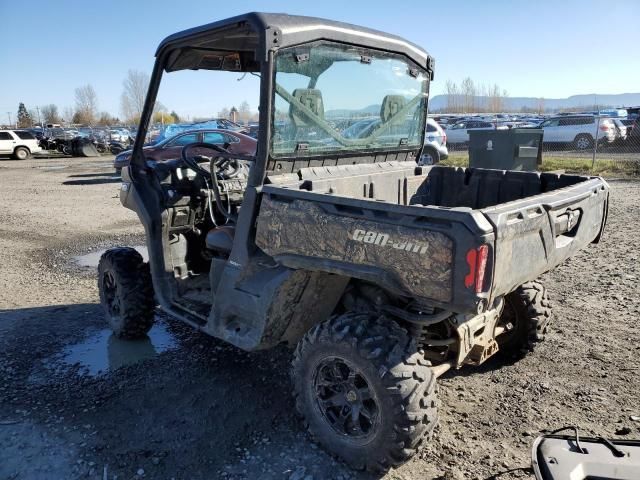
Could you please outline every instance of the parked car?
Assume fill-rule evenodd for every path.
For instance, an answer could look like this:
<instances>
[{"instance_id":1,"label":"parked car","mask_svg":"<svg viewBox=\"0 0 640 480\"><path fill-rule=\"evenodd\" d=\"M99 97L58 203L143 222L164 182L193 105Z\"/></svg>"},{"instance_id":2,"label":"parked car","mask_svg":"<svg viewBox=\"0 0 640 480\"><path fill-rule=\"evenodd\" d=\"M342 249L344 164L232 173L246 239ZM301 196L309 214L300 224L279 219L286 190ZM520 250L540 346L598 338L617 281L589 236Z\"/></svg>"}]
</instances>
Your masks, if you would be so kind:
<instances>
[{"instance_id":1,"label":"parked car","mask_svg":"<svg viewBox=\"0 0 640 480\"><path fill-rule=\"evenodd\" d=\"M32 133L22 130L0 130L0 154L10 154L15 160L23 160L28 158L34 153L42 151L38 141Z\"/></svg>"},{"instance_id":2,"label":"parked car","mask_svg":"<svg viewBox=\"0 0 640 480\"><path fill-rule=\"evenodd\" d=\"M202 130L224 130L233 132L246 133L247 129L236 123L223 118L218 118L201 122L193 123L170 124L163 128L158 136L151 135L154 143L162 142L169 138L175 137L177 134L189 131Z\"/></svg>"},{"instance_id":3,"label":"parked car","mask_svg":"<svg viewBox=\"0 0 640 480\"><path fill-rule=\"evenodd\" d=\"M130 135L128 130L120 129L111 129L109 133L110 133L110 140L122 143L127 143L129 140Z\"/></svg>"},{"instance_id":4,"label":"parked car","mask_svg":"<svg viewBox=\"0 0 640 480\"><path fill-rule=\"evenodd\" d=\"M159 161L180 158L182 148L186 145L194 143L204 142L219 145L229 144L229 151L236 154L251 156L255 155L257 140L242 133L219 129L211 129L209 130L196 130L184 132L155 144L142 147L147 161ZM131 150L127 150L122 152L115 157L113 166L118 171L128 164L131 157ZM198 153L192 149L193 154ZM210 154L209 149L205 154Z\"/></svg>"},{"instance_id":5,"label":"parked car","mask_svg":"<svg viewBox=\"0 0 640 480\"><path fill-rule=\"evenodd\" d=\"M259 138L258 137L259 125L258 123L249 123L248 126L246 134L251 137L255 139Z\"/></svg>"},{"instance_id":6,"label":"parked car","mask_svg":"<svg viewBox=\"0 0 640 480\"><path fill-rule=\"evenodd\" d=\"M633 126L628 131L627 139L628 143L640 149L640 117L635 119Z\"/></svg>"},{"instance_id":7,"label":"parked car","mask_svg":"<svg viewBox=\"0 0 640 480\"><path fill-rule=\"evenodd\" d=\"M380 123L379 117L369 117L355 122L341 132L343 136L348 139L362 138L368 136L374 128L376 128Z\"/></svg>"},{"instance_id":8,"label":"parked car","mask_svg":"<svg viewBox=\"0 0 640 480\"><path fill-rule=\"evenodd\" d=\"M612 120L608 118L602 118L592 115L564 115L547 119L538 126L544 130L544 143L553 143L572 144L576 149L581 150L592 148L596 137L600 142L607 143L613 143L616 139L616 132L614 124Z\"/></svg>"},{"instance_id":9,"label":"parked car","mask_svg":"<svg viewBox=\"0 0 640 480\"><path fill-rule=\"evenodd\" d=\"M497 126L494 124L489 122L478 120L463 120L447 128L446 132L447 134L447 139L450 144L461 144L469 142L469 137L468 130L480 130L503 129L508 128L504 126Z\"/></svg>"},{"instance_id":10,"label":"parked car","mask_svg":"<svg viewBox=\"0 0 640 480\"><path fill-rule=\"evenodd\" d=\"M615 130L616 134L616 140L620 142L626 141L628 134L628 128L620 119L616 118L612 118L611 120L614 125Z\"/></svg>"},{"instance_id":11,"label":"parked car","mask_svg":"<svg viewBox=\"0 0 640 480\"><path fill-rule=\"evenodd\" d=\"M436 164L441 160L448 158L448 150L446 145L447 139L447 135L443 128L434 120L432 118L428 118L424 144L422 155L418 162L419 165L431 165Z\"/></svg>"}]
</instances>

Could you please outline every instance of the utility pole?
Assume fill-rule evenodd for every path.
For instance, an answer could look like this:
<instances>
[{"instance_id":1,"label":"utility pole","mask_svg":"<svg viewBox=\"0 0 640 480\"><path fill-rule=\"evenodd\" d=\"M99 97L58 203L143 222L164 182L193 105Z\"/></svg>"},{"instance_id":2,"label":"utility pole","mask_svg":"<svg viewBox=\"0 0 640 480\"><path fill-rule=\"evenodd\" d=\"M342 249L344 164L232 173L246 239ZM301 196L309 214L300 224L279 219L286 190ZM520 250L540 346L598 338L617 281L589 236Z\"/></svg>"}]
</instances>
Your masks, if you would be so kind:
<instances>
[{"instance_id":1,"label":"utility pole","mask_svg":"<svg viewBox=\"0 0 640 480\"><path fill-rule=\"evenodd\" d=\"M37 105L36 108L38 116L38 122L40 127L42 128L43 126L41 120L39 107Z\"/></svg>"},{"instance_id":2,"label":"utility pole","mask_svg":"<svg viewBox=\"0 0 640 480\"><path fill-rule=\"evenodd\" d=\"M9 127L12 127L11 112L7 112L7 113L9 120Z\"/></svg>"}]
</instances>

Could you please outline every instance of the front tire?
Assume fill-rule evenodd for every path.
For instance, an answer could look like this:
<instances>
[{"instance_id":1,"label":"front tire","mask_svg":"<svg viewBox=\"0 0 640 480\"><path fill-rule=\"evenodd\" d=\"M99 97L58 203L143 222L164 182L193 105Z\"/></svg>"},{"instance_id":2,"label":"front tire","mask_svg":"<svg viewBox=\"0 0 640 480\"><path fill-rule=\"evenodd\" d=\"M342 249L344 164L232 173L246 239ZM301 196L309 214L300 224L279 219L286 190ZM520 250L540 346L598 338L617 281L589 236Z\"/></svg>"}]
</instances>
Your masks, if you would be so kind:
<instances>
[{"instance_id":1,"label":"front tire","mask_svg":"<svg viewBox=\"0 0 640 480\"><path fill-rule=\"evenodd\" d=\"M134 248L122 247L107 250L101 257L98 267L98 285L101 303L110 326L116 336L125 339L133 339L144 338L153 325L155 304L151 277L148 264L144 263L142 256Z\"/></svg>"},{"instance_id":2,"label":"front tire","mask_svg":"<svg viewBox=\"0 0 640 480\"><path fill-rule=\"evenodd\" d=\"M25 160L29 158L30 156L30 152L27 148L23 147L17 147L14 151L14 158L17 160Z\"/></svg>"},{"instance_id":3,"label":"front tire","mask_svg":"<svg viewBox=\"0 0 640 480\"><path fill-rule=\"evenodd\" d=\"M496 338L499 348L499 352L505 357L524 357L527 353L532 352L540 342L544 341L552 316L552 309L546 289L542 283L533 281L523 284L505 297L505 305L498 324L507 328L507 332L500 335Z\"/></svg>"},{"instance_id":4,"label":"front tire","mask_svg":"<svg viewBox=\"0 0 640 480\"><path fill-rule=\"evenodd\" d=\"M298 344L294 355L292 373L297 411L304 419L313 438L331 453L341 458L354 469L382 472L405 462L416 453L422 442L430 437L437 422L436 380L429 363L418 350L415 340L396 323L383 317L376 318L367 313L348 313L333 318L311 329Z\"/></svg>"},{"instance_id":5,"label":"front tire","mask_svg":"<svg viewBox=\"0 0 640 480\"><path fill-rule=\"evenodd\" d=\"M574 140L574 145L577 150L585 150L593 148L594 141L591 135L585 134L579 134Z\"/></svg>"},{"instance_id":6,"label":"front tire","mask_svg":"<svg viewBox=\"0 0 640 480\"><path fill-rule=\"evenodd\" d=\"M440 154L435 148L431 147L426 147L423 151L419 163L420 166L424 166L435 165L439 163L441 159Z\"/></svg>"}]
</instances>

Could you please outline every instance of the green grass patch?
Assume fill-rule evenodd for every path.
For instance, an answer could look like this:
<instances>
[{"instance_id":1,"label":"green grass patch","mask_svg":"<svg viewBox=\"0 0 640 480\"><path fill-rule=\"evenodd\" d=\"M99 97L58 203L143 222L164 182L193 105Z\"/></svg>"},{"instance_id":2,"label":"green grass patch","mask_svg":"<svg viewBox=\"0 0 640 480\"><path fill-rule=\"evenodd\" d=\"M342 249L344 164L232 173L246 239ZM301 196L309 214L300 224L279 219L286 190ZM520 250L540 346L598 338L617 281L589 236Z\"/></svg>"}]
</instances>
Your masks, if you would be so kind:
<instances>
[{"instance_id":1,"label":"green grass patch","mask_svg":"<svg viewBox=\"0 0 640 480\"><path fill-rule=\"evenodd\" d=\"M607 176L640 176L640 162L634 161L626 161L622 160L618 161L605 159L596 159L592 169L592 159L581 157L543 155L543 162L540 169L542 171L554 171L563 170L568 173L574 173ZM452 152L447 159L440 162L441 165L463 167L467 167L469 163L469 158L467 152Z\"/></svg>"}]
</instances>

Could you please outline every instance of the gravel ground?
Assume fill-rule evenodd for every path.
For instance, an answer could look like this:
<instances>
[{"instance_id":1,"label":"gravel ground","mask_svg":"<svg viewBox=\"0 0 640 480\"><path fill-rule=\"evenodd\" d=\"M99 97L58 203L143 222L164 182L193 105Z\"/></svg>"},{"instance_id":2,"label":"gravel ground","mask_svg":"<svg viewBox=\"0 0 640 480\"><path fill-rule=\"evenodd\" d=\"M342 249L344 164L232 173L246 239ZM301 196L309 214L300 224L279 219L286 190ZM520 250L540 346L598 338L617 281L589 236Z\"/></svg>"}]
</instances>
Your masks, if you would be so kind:
<instances>
[{"instance_id":1,"label":"gravel ground","mask_svg":"<svg viewBox=\"0 0 640 480\"><path fill-rule=\"evenodd\" d=\"M123 344L108 337L97 296L94 268L79 267L72 258L117 244L143 245L143 232L135 215L118 204L118 179L112 176L109 156L98 159L54 159L17 162L1 161L0 261L0 480L89 478L152 479L270 478L277 479L371 479L379 477L352 472L311 443L300 422L294 416L288 374L290 352L284 348L249 355L159 315L149 342ZM585 433L626 438L640 437L640 424L629 417L640 414L639 341L640 301L638 297L640 217L640 180L612 181L611 211L606 236L601 244L593 245L543 278L554 303L555 320L548 339L535 354L511 366L491 361L481 367L451 372L440 379L441 421L433 441L406 465L385 475L385 479L438 479L530 478L530 447L538 431L576 424ZM97 375L90 369L101 362L112 367Z\"/></svg>"}]
</instances>

